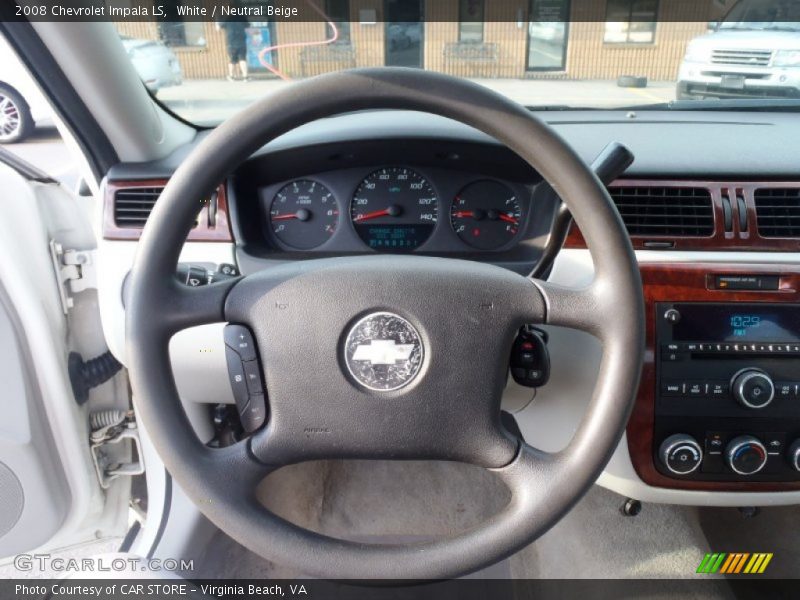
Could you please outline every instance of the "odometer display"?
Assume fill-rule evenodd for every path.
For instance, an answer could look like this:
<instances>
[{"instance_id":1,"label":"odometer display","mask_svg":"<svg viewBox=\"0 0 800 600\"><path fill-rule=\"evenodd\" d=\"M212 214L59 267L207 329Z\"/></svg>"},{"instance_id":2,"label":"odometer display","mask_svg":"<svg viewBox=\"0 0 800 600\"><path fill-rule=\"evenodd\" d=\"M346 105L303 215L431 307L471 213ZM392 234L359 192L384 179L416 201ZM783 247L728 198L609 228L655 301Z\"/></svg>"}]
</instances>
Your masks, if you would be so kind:
<instances>
[{"instance_id":1,"label":"odometer display","mask_svg":"<svg viewBox=\"0 0 800 600\"><path fill-rule=\"evenodd\" d=\"M387 167L374 172L365 178L358 187L351 202L351 218L355 229L360 238L372 249L394 252L412 252L429 238L436 224L438 216L438 198L429 182L417 172L404 167Z\"/></svg>"}]
</instances>

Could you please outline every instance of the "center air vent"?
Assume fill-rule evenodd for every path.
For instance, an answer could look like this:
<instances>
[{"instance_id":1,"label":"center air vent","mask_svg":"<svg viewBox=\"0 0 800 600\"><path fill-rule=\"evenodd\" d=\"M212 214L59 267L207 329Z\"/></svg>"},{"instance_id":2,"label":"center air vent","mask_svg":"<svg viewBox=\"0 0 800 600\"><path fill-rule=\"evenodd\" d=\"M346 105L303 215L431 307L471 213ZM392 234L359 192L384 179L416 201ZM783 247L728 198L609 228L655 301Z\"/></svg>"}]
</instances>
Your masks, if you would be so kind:
<instances>
[{"instance_id":1,"label":"center air vent","mask_svg":"<svg viewBox=\"0 0 800 600\"><path fill-rule=\"evenodd\" d=\"M714 218L711 194L707 188L652 186L629 186L624 187L610 187L609 192L617 207L630 235L643 236L677 236L692 237L711 236L714 231Z\"/></svg>"},{"instance_id":2,"label":"center air vent","mask_svg":"<svg viewBox=\"0 0 800 600\"><path fill-rule=\"evenodd\" d=\"M767 238L783 238L800 237L800 188L763 188L754 190L754 196L759 236Z\"/></svg>"},{"instance_id":3,"label":"center air vent","mask_svg":"<svg viewBox=\"0 0 800 600\"><path fill-rule=\"evenodd\" d=\"M114 220L117 227L128 228L143 228L158 198L163 190L163 187L143 187L141 188L124 188L116 191L114 199Z\"/></svg>"}]
</instances>

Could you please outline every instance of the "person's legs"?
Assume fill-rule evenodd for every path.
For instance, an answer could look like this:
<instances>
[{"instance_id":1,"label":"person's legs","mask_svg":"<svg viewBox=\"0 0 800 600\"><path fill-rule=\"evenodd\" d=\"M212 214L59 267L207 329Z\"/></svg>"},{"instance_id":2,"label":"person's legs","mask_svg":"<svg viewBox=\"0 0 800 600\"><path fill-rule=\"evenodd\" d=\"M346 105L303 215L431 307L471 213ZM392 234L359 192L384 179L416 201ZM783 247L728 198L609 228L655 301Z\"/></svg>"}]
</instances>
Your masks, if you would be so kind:
<instances>
[{"instance_id":1,"label":"person's legs","mask_svg":"<svg viewBox=\"0 0 800 600\"><path fill-rule=\"evenodd\" d=\"M246 80L248 79L248 66L246 60L242 59L241 59L238 64L241 74L243 79Z\"/></svg>"},{"instance_id":2,"label":"person's legs","mask_svg":"<svg viewBox=\"0 0 800 600\"><path fill-rule=\"evenodd\" d=\"M228 65L228 80L232 81L235 79L235 75L236 63L231 57L231 59Z\"/></svg>"}]
</instances>

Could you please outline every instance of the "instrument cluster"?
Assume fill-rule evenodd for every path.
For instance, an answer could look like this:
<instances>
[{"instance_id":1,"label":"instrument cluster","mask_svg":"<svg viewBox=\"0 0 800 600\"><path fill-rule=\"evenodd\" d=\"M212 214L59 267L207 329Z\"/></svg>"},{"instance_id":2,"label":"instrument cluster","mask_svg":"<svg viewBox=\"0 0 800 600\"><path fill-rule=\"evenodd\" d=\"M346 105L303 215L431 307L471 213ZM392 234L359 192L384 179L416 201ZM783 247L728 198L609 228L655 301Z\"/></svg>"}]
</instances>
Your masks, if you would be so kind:
<instances>
[{"instance_id":1,"label":"instrument cluster","mask_svg":"<svg viewBox=\"0 0 800 600\"><path fill-rule=\"evenodd\" d=\"M427 172L421 169L397 165L304 177L265 187L260 190L264 218L263 229L269 242L283 251L369 251L394 253L425 252L495 252L509 249L523 239L530 210L532 189L526 185L471 173Z\"/></svg>"}]
</instances>

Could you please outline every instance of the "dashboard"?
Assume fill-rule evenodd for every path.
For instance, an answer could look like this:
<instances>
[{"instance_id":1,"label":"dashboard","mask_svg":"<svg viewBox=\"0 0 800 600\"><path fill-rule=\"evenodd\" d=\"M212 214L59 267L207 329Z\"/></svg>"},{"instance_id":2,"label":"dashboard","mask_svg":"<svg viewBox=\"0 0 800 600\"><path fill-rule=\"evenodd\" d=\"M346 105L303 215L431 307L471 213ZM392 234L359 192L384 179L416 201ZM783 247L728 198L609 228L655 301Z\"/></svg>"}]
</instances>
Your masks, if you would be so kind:
<instances>
[{"instance_id":1,"label":"dashboard","mask_svg":"<svg viewBox=\"0 0 800 600\"><path fill-rule=\"evenodd\" d=\"M568 112L542 115L588 163L612 140L631 148L637 161L609 190L631 234L641 272L647 313L647 344L639 394L624 438L598 483L624 495L646 501L737 506L800 503L800 391L800 329L769 316L800 311L800 228L786 228L783 219L800 223L800 174L794 160L800 126L794 115L775 113ZM213 270L224 266L248 274L285 262L334 256L405 253L479 260L529 275L542 257L561 199L536 171L486 135L444 118L401 111L370 111L316 121L271 142L234 169L216 192L205 199L181 261ZM513 413L526 439L543 450L556 451L566 445L586 406L599 366L602 347L590 334L549 327L550 383L533 391L509 384L503 408ZM142 225L128 226L124 218L146 212L181 161L206 134L201 131L195 141L161 161L114 166L105 183L103 254L117 258L100 265L101 305L112 352L124 359L124 307L120 295ZM170 343L178 388L188 404L233 403L226 381L221 330L202 327ZM549 280L575 288L592 282L593 264L578 229L574 226L550 273ZM747 378L747 390L773 390L774 399L763 406L746 399L743 373ZM737 330L705 329L690 323L711 326L705 307L713 306L719 322ZM683 327L668 320L667 312L674 309L685 319ZM799 349L771 353L769 347L797 343ZM758 464L750 472L728 456ZM675 467L675 460L691 463L691 472ZM736 350L745 337L755 349Z\"/></svg>"}]
</instances>

